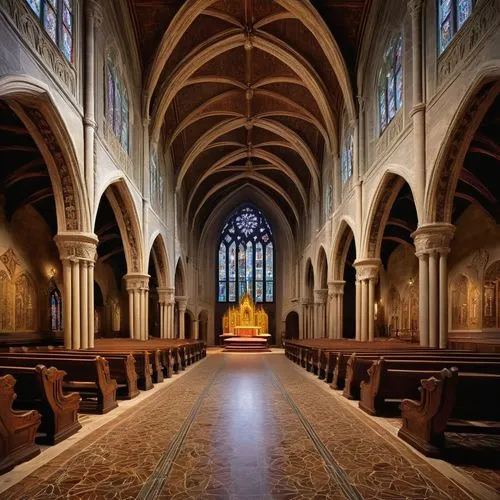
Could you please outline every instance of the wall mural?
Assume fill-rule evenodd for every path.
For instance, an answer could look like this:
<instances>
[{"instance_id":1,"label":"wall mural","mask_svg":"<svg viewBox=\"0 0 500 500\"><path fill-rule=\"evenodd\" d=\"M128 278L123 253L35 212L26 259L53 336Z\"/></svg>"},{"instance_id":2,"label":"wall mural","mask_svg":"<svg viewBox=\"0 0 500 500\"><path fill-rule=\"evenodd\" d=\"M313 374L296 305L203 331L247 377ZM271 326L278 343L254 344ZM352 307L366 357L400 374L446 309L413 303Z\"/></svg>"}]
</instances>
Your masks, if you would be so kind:
<instances>
[{"instance_id":1,"label":"wall mural","mask_svg":"<svg viewBox=\"0 0 500 500\"><path fill-rule=\"evenodd\" d=\"M410 279L410 284L404 287L401 293L393 284L389 290L387 301L386 325L388 330L389 335L401 332L414 331L418 331L418 286L413 279Z\"/></svg>"},{"instance_id":2,"label":"wall mural","mask_svg":"<svg viewBox=\"0 0 500 500\"><path fill-rule=\"evenodd\" d=\"M0 249L0 332L28 331L32 331L36 330L37 307L37 295L33 280L30 274L22 268L18 259L15 253L12 249L3 249Z\"/></svg>"},{"instance_id":3,"label":"wall mural","mask_svg":"<svg viewBox=\"0 0 500 500\"><path fill-rule=\"evenodd\" d=\"M483 295L484 304L483 309L483 324L484 328L500 328L499 300L500 274L500 261L494 261L487 269L484 276Z\"/></svg>"}]
</instances>

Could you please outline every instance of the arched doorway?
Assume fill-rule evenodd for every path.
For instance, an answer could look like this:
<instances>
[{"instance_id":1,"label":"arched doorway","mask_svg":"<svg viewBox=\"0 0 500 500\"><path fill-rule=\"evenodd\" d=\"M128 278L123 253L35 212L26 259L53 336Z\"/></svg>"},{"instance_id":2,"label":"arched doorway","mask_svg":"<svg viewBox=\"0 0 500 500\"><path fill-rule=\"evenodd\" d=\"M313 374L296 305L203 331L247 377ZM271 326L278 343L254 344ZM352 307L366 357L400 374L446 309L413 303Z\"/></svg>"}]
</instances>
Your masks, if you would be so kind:
<instances>
[{"instance_id":1,"label":"arched doorway","mask_svg":"<svg viewBox=\"0 0 500 500\"><path fill-rule=\"evenodd\" d=\"M208 339L208 313L205 309L199 313L198 319L199 325L199 339L204 341L206 343Z\"/></svg>"},{"instance_id":2,"label":"arched doorway","mask_svg":"<svg viewBox=\"0 0 500 500\"><path fill-rule=\"evenodd\" d=\"M285 325L285 339L299 339L299 317L298 312L292 311L286 316Z\"/></svg>"},{"instance_id":3,"label":"arched doorway","mask_svg":"<svg viewBox=\"0 0 500 500\"><path fill-rule=\"evenodd\" d=\"M307 260L305 274L305 284L303 310L303 338L314 338L315 334L314 329L314 290L315 280L313 267L310 259Z\"/></svg>"},{"instance_id":4,"label":"arched doorway","mask_svg":"<svg viewBox=\"0 0 500 500\"><path fill-rule=\"evenodd\" d=\"M317 263L318 279L319 282L315 291L315 306L317 309L315 318L318 318L318 324L316 325L317 337L328 337L327 312L328 288L328 265L326 253L323 247L320 247Z\"/></svg>"},{"instance_id":5,"label":"arched doorway","mask_svg":"<svg viewBox=\"0 0 500 500\"><path fill-rule=\"evenodd\" d=\"M189 309L184 313L185 315L185 338L188 339L193 339L194 337L194 315Z\"/></svg>"}]
</instances>

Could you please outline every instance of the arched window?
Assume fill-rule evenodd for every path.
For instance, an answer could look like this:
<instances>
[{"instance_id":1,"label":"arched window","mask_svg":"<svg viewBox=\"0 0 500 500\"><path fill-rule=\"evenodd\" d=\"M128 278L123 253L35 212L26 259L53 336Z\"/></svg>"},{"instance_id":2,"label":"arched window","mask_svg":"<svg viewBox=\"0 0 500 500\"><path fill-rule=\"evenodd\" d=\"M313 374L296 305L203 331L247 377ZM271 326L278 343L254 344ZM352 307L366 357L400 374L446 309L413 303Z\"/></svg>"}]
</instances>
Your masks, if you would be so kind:
<instances>
[{"instance_id":1,"label":"arched window","mask_svg":"<svg viewBox=\"0 0 500 500\"><path fill-rule=\"evenodd\" d=\"M439 4L439 27L440 53L444 51L454 36L460 29L470 15L475 1L473 0L438 0Z\"/></svg>"},{"instance_id":2,"label":"arched window","mask_svg":"<svg viewBox=\"0 0 500 500\"><path fill-rule=\"evenodd\" d=\"M124 150L129 153L129 108L127 91L112 61L109 57L106 64L106 121L109 129L111 129Z\"/></svg>"},{"instance_id":3,"label":"arched window","mask_svg":"<svg viewBox=\"0 0 500 500\"><path fill-rule=\"evenodd\" d=\"M66 58L69 62L73 62L73 0L26 0L28 4L39 19L47 34L63 53Z\"/></svg>"},{"instance_id":4,"label":"arched window","mask_svg":"<svg viewBox=\"0 0 500 500\"><path fill-rule=\"evenodd\" d=\"M61 295L55 283L52 283L50 288L49 295L49 306L50 328L51 331L62 331L62 302Z\"/></svg>"},{"instance_id":5,"label":"arched window","mask_svg":"<svg viewBox=\"0 0 500 500\"><path fill-rule=\"evenodd\" d=\"M382 133L401 107L402 103L403 83L402 60L402 36L398 35L389 45L385 53L383 65L380 75L378 91L379 119L379 125L380 133Z\"/></svg>"},{"instance_id":6,"label":"arched window","mask_svg":"<svg viewBox=\"0 0 500 500\"><path fill-rule=\"evenodd\" d=\"M341 158L341 166L342 184L348 182L352 175L353 171L353 141L352 134L347 134L346 132L344 139Z\"/></svg>"},{"instance_id":7,"label":"arched window","mask_svg":"<svg viewBox=\"0 0 500 500\"><path fill-rule=\"evenodd\" d=\"M217 297L219 302L237 302L246 292L257 302L274 302L274 252L273 235L269 224L263 214L253 206L245 205L234 212L226 221L222 230L218 250L218 288Z\"/></svg>"}]
</instances>

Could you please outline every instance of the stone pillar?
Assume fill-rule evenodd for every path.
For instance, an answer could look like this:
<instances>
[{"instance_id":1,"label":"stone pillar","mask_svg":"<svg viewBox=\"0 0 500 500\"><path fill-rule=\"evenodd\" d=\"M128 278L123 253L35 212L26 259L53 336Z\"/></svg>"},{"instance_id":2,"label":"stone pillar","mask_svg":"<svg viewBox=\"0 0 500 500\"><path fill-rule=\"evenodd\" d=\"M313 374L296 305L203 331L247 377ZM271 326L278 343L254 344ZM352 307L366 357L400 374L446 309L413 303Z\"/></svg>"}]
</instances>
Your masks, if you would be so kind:
<instances>
[{"instance_id":1,"label":"stone pillar","mask_svg":"<svg viewBox=\"0 0 500 500\"><path fill-rule=\"evenodd\" d=\"M361 284L360 280L356 277L355 286L355 298L356 302L355 307L355 336L356 340L361 341Z\"/></svg>"},{"instance_id":2,"label":"stone pillar","mask_svg":"<svg viewBox=\"0 0 500 500\"><path fill-rule=\"evenodd\" d=\"M90 347L94 345L94 325L93 318L94 312L93 308L94 264L96 256L97 237L93 234L87 233L72 233L68 232L56 235L54 240L58 248L63 267L63 314L65 347L69 349L77 349Z\"/></svg>"},{"instance_id":3,"label":"stone pillar","mask_svg":"<svg viewBox=\"0 0 500 500\"><path fill-rule=\"evenodd\" d=\"M166 328L166 338L175 338L174 323L174 318L175 296L174 298L175 288L167 288L166 307L167 307L166 316L167 327Z\"/></svg>"},{"instance_id":4,"label":"stone pillar","mask_svg":"<svg viewBox=\"0 0 500 500\"><path fill-rule=\"evenodd\" d=\"M129 320L130 338L137 340L146 340L146 330L145 326L146 310L146 304L145 300L146 296L146 292L149 288L149 280L150 276L146 274L136 273L129 273L124 277L126 284L126 288L129 295Z\"/></svg>"},{"instance_id":5,"label":"stone pillar","mask_svg":"<svg viewBox=\"0 0 500 500\"><path fill-rule=\"evenodd\" d=\"M321 338L327 337L326 330L326 305L328 293L328 289L318 289L314 291L315 296L316 318L316 337Z\"/></svg>"},{"instance_id":6,"label":"stone pillar","mask_svg":"<svg viewBox=\"0 0 500 500\"><path fill-rule=\"evenodd\" d=\"M299 338L304 339L308 338L307 337L307 309L308 299L304 298L301 298L300 302L301 306L301 317L299 333Z\"/></svg>"},{"instance_id":7,"label":"stone pillar","mask_svg":"<svg viewBox=\"0 0 500 500\"><path fill-rule=\"evenodd\" d=\"M96 125L95 118L95 97L96 93L95 84L95 33L102 22L102 11L100 6L96 0L86 0L85 6L86 31L84 36L85 44L84 73L85 79L84 137L84 155L85 178L90 207L94 207L94 154L95 132Z\"/></svg>"},{"instance_id":8,"label":"stone pillar","mask_svg":"<svg viewBox=\"0 0 500 500\"><path fill-rule=\"evenodd\" d=\"M365 259L354 262L357 274L357 279L360 283L361 290L359 307L360 321L361 325L359 339L363 341L373 341L375 336L374 310L375 304L375 285L378 278L380 263L380 259ZM355 337L358 338L358 332Z\"/></svg>"},{"instance_id":9,"label":"stone pillar","mask_svg":"<svg viewBox=\"0 0 500 500\"><path fill-rule=\"evenodd\" d=\"M194 319L193 322L193 338L197 340L199 339L199 321L198 319Z\"/></svg>"},{"instance_id":10,"label":"stone pillar","mask_svg":"<svg viewBox=\"0 0 500 500\"><path fill-rule=\"evenodd\" d=\"M336 326L337 310L335 288L335 282L328 282L328 309L327 316L328 320L327 327L327 338L332 339L337 338Z\"/></svg>"},{"instance_id":11,"label":"stone pillar","mask_svg":"<svg viewBox=\"0 0 500 500\"><path fill-rule=\"evenodd\" d=\"M178 308L178 312L179 338L184 340L185 336L185 315L187 304L187 297L183 296L176 296L175 299L177 303Z\"/></svg>"},{"instance_id":12,"label":"stone pillar","mask_svg":"<svg viewBox=\"0 0 500 500\"><path fill-rule=\"evenodd\" d=\"M157 288L159 308L160 338L167 338L167 329L166 312L167 306L166 302L167 298L167 290L163 288Z\"/></svg>"},{"instance_id":13,"label":"stone pillar","mask_svg":"<svg viewBox=\"0 0 500 500\"><path fill-rule=\"evenodd\" d=\"M408 0L408 7L412 21L412 94L413 105L410 111L410 116L413 122L413 159L417 182L417 192L416 200L417 206L423 202L425 189L425 163L426 159L425 154L425 115L426 109L424 99L423 53L422 46L422 14L423 0Z\"/></svg>"},{"instance_id":14,"label":"stone pillar","mask_svg":"<svg viewBox=\"0 0 500 500\"><path fill-rule=\"evenodd\" d=\"M448 293L447 256L449 252L449 246L455 230L454 225L443 223L432 223L420 227L411 235L415 243L416 255L419 259L419 322L420 344L424 346L447 348L448 331Z\"/></svg>"}]
</instances>

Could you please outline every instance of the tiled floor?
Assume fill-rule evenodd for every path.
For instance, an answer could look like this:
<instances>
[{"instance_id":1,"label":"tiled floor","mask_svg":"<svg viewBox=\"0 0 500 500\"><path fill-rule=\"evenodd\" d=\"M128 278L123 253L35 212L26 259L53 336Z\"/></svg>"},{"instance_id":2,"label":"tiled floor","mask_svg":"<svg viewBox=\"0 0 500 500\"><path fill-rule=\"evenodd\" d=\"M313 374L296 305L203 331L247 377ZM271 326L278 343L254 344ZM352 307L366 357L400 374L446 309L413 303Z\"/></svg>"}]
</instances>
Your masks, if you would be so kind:
<instances>
[{"instance_id":1,"label":"tiled floor","mask_svg":"<svg viewBox=\"0 0 500 500\"><path fill-rule=\"evenodd\" d=\"M470 497L455 483L383 429L378 429L355 408L333 397L314 380L280 354L217 354L210 355L182 377L75 444L0 495L1 499L109 498L238 499L361 499L461 499Z\"/></svg>"}]
</instances>

